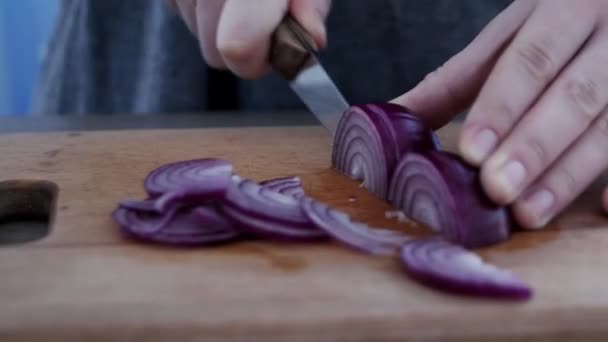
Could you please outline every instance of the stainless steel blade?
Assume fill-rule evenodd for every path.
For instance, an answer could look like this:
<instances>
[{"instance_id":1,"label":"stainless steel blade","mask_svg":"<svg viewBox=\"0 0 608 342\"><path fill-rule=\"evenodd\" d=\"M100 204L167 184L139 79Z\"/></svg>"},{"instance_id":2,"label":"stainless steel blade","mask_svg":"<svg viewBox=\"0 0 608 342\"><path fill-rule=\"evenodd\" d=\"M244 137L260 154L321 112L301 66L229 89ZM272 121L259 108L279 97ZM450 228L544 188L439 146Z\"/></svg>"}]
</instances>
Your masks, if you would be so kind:
<instances>
[{"instance_id":1,"label":"stainless steel blade","mask_svg":"<svg viewBox=\"0 0 608 342\"><path fill-rule=\"evenodd\" d=\"M341 93L332 81L325 70L314 55L311 55L310 60L306 65L289 84L291 88L300 98L308 108L312 112L325 128L329 130L333 136L335 133L342 114L348 109L349 105Z\"/></svg>"},{"instance_id":2,"label":"stainless steel blade","mask_svg":"<svg viewBox=\"0 0 608 342\"><path fill-rule=\"evenodd\" d=\"M314 42L301 26L291 16L286 16L274 34L270 57L270 62L278 73L288 82L291 88L321 123L325 127L334 135L342 115L350 106L322 66L315 54L316 49L313 48Z\"/></svg>"}]
</instances>

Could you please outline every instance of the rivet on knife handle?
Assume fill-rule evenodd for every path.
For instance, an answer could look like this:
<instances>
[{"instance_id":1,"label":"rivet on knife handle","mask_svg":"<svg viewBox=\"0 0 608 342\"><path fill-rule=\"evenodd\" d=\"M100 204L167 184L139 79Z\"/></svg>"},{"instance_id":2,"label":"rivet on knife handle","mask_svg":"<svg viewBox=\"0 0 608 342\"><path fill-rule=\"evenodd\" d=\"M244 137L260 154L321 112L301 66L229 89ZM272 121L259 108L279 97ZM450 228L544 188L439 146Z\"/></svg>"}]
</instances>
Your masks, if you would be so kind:
<instances>
[{"instance_id":1,"label":"rivet on knife handle","mask_svg":"<svg viewBox=\"0 0 608 342\"><path fill-rule=\"evenodd\" d=\"M270 53L270 63L276 71L282 75L286 80L290 81L294 79L298 73L307 63L311 56L311 51L317 51L315 42L297 22L291 16L286 16L275 32Z\"/></svg>"}]
</instances>

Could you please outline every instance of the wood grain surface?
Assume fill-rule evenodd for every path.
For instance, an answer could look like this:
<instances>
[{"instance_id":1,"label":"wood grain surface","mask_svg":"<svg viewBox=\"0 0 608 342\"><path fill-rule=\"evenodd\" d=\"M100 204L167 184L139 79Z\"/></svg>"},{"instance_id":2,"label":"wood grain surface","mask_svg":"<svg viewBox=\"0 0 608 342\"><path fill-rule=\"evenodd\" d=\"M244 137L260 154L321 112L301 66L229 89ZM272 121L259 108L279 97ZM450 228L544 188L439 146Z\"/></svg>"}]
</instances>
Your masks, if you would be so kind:
<instances>
[{"instance_id":1,"label":"wood grain surface","mask_svg":"<svg viewBox=\"0 0 608 342\"><path fill-rule=\"evenodd\" d=\"M366 223L423 234L421 229L384 218L384 214L390 207L348 180L329 170L330 141L323 129L315 127L259 128L27 134L0 135L0 151L3 155L1 180L41 180L54 182L60 188L51 233L41 241L0 248L0 341L137 341L278 340L298 341L375 340L520 340L557 341L608 340L608 271L608 220L599 209L602 180L593 186L544 231L517 233L509 242L479 251L483 257L500 266L510 268L534 286L535 298L524 304L456 297L433 291L408 279L394 258L372 258L331 243L293 245L264 242L247 242L209 249L180 250L137 243L123 238L109 216L119 199L143 197L142 180L151 169L168 162L207 157L225 158L234 162L238 173L256 180L288 175L300 175L309 194L344 210ZM446 147L452 147L458 126L451 126L439 133Z\"/></svg>"}]
</instances>

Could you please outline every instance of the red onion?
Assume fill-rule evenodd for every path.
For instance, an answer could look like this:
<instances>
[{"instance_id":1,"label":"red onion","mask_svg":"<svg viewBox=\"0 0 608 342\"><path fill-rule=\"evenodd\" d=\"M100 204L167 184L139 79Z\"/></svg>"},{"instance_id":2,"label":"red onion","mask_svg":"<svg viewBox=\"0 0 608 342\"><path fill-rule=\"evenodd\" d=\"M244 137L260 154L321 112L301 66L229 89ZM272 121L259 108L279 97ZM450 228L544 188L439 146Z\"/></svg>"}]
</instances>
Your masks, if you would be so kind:
<instances>
[{"instance_id":1,"label":"red onion","mask_svg":"<svg viewBox=\"0 0 608 342\"><path fill-rule=\"evenodd\" d=\"M221 226L230 227L230 229L234 229L232 222L227 218L219 212L219 210L214 207L195 207L192 211L192 215L194 219L202 224L210 224L214 226Z\"/></svg>"},{"instance_id":2,"label":"red onion","mask_svg":"<svg viewBox=\"0 0 608 342\"><path fill-rule=\"evenodd\" d=\"M407 153L399 163L393 176L388 197L390 202L396 207L402 210L410 218L424 224L436 232L441 232L448 239L469 248L474 248L491 245L504 241L509 237L510 227L510 216L506 208L493 204L486 196L479 183L477 170L471 167L458 157L451 153L442 151L428 151L424 153Z\"/></svg>"},{"instance_id":3,"label":"red onion","mask_svg":"<svg viewBox=\"0 0 608 342\"><path fill-rule=\"evenodd\" d=\"M237 175L234 175L230 186L225 196L225 206L229 206L251 217L273 222L287 224L285 225L307 228L311 226L310 222L305 216L299 204L298 200L291 196L284 195L270 189L250 180Z\"/></svg>"},{"instance_id":4,"label":"red onion","mask_svg":"<svg viewBox=\"0 0 608 342\"><path fill-rule=\"evenodd\" d=\"M298 177L283 177L262 182L260 185L269 189L285 195L298 198L304 195L304 190L302 187L301 179Z\"/></svg>"},{"instance_id":5,"label":"red onion","mask_svg":"<svg viewBox=\"0 0 608 342\"><path fill-rule=\"evenodd\" d=\"M156 201L153 199L142 200L144 201L136 200L123 200L119 202L119 206L126 209L130 210L148 212L153 212L151 213L157 212L155 205Z\"/></svg>"},{"instance_id":6,"label":"red onion","mask_svg":"<svg viewBox=\"0 0 608 342\"><path fill-rule=\"evenodd\" d=\"M413 240L404 244L401 250L401 260L407 273L413 278L426 285L445 291L456 293L480 296L514 299L529 299L532 295L532 290L512 273L483 262L479 256L460 246L451 243L441 238L427 238Z\"/></svg>"},{"instance_id":7,"label":"red onion","mask_svg":"<svg viewBox=\"0 0 608 342\"><path fill-rule=\"evenodd\" d=\"M337 129L332 156L332 164L335 169L355 180L360 181L365 188L381 198L386 200L388 186L393 170L403 153L413 148L428 149L438 149L438 139L432 131L426 128L425 124L403 107L393 104L370 104L366 105L353 106L344 114Z\"/></svg>"},{"instance_id":8,"label":"red onion","mask_svg":"<svg viewBox=\"0 0 608 342\"><path fill-rule=\"evenodd\" d=\"M119 206L113 213L114 220L120 225L122 232L126 235L140 240L168 245L185 246L194 246L215 244L223 242L233 241L239 236L239 232L225 221L209 220L204 219L199 215L193 215L193 208L181 210L172 210L167 214L133 211Z\"/></svg>"},{"instance_id":9,"label":"red onion","mask_svg":"<svg viewBox=\"0 0 608 342\"><path fill-rule=\"evenodd\" d=\"M350 217L345 213L331 208L325 204L314 200L308 197L302 197L302 208L309 219L318 227L333 237L347 246L373 255L392 255L398 252L401 245L410 239L408 236L395 231L377 228L372 228L362 223L352 221Z\"/></svg>"},{"instance_id":10,"label":"red onion","mask_svg":"<svg viewBox=\"0 0 608 342\"><path fill-rule=\"evenodd\" d=\"M156 208L159 212L163 212L169 207L179 202L203 201L221 199L224 195L230 183L233 170L233 166L230 162L219 159L200 159L168 164L152 171L145 179L144 184L147 191L150 196L157 199Z\"/></svg>"},{"instance_id":11,"label":"red onion","mask_svg":"<svg viewBox=\"0 0 608 342\"><path fill-rule=\"evenodd\" d=\"M322 231L317 229L311 224L306 227L286 222L281 222L253 216L238 209L228 206L224 206L221 211L236 224L237 228L253 235L274 240L297 241L303 241L318 240L327 238L327 234Z\"/></svg>"}]
</instances>

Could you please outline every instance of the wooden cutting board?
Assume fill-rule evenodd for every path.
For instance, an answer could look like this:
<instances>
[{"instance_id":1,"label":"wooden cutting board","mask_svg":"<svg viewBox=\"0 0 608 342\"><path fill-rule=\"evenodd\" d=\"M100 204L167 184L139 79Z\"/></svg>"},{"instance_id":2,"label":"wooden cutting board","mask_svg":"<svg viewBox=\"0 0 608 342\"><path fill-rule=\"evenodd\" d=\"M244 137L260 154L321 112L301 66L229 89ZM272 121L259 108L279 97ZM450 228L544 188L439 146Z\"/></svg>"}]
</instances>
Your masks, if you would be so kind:
<instances>
[{"instance_id":1,"label":"wooden cutting board","mask_svg":"<svg viewBox=\"0 0 608 342\"><path fill-rule=\"evenodd\" d=\"M109 215L120 199L143 197L142 180L151 169L168 162L207 157L225 158L234 162L238 173L256 180L288 175L301 176L309 193L369 223L415 232L407 226L383 218L388 206L329 169L329 138L320 127L268 128L32 134L0 136L2 180L24 179L53 181L59 189L51 234L39 241L0 248L0 341L112 341L287 340L468 340L492 341L503 340L606 340L608 336L608 266L608 220L599 212L600 184L595 185L544 232L518 233L511 241L479 252L498 266L512 269L535 288L534 300L524 303L510 303L449 296L424 287L406 277L395 258L372 258L331 243L299 245L257 242L247 242L210 249L182 250L146 245L123 239ZM440 133L447 148L453 146L458 126L451 126Z\"/></svg>"}]
</instances>

